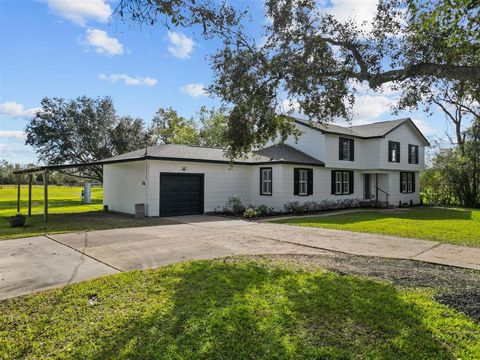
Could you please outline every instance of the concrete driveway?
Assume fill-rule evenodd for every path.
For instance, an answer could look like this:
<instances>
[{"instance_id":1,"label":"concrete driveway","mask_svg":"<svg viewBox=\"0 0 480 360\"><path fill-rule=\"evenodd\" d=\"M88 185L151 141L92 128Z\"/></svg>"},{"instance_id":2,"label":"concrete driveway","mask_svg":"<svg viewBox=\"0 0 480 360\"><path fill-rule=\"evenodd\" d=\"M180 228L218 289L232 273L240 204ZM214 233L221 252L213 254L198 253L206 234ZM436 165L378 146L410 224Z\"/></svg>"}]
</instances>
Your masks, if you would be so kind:
<instances>
[{"instance_id":1,"label":"concrete driveway","mask_svg":"<svg viewBox=\"0 0 480 360\"><path fill-rule=\"evenodd\" d=\"M258 223L213 216L185 216L175 218L180 224L52 235L40 237L0 241L0 300L109 274L136 269L152 268L191 259L207 259L235 255L268 254L321 254L331 250L359 255L418 260L480 270L480 249L455 246L429 241L315 228L300 227L278 224Z\"/></svg>"}]
</instances>

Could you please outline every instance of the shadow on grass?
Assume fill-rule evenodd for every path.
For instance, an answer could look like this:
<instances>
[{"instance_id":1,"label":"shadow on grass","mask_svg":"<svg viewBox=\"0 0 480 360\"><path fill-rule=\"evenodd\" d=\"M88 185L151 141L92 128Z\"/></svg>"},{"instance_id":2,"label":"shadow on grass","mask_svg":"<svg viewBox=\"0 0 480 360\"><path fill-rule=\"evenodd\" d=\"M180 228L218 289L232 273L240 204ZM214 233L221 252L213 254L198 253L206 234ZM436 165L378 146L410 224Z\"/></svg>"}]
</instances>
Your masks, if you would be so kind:
<instances>
[{"instance_id":1,"label":"shadow on grass","mask_svg":"<svg viewBox=\"0 0 480 360\"><path fill-rule=\"evenodd\" d=\"M0 217L0 239L24 237L58 233L60 232L79 231L102 230L107 229L172 224L177 222L163 218L148 218L138 219L131 215L116 213L107 213L100 210L98 211L91 211L75 213L57 213L49 214L48 223L44 222L43 214L36 214L26 218L26 224L22 227L10 228L7 217Z\"/></svg>"},{"instance_id":2,"label":"shadow on grass","mask_svg":"<svg viewBox=\"0 0 480 360\"><path fill-rule=\"evenodd\" d=\"M361 358L365 357L390 359L409 358L453 358L451 354L424 325L424 314L422 309L401 299L392 286L352 277L343 277L329 273L307 274L278 269L269 270L253 263L235 265L218 262L196 262L139 275L138 281L147 292L137 298L143 306L125 319L122 312L129 305L124 303L109 309L115 325L109 322L108 330L98 328L89 335L95 342L95 346L83 346L73 357L78 358L193 359L306 359ZM129 301L137 295L129 286L121 290ZM157 300L170 294L168 305L159 306ZM169 278L171 285L170 291L160 288Z\"/></svg>"}]
</instances>

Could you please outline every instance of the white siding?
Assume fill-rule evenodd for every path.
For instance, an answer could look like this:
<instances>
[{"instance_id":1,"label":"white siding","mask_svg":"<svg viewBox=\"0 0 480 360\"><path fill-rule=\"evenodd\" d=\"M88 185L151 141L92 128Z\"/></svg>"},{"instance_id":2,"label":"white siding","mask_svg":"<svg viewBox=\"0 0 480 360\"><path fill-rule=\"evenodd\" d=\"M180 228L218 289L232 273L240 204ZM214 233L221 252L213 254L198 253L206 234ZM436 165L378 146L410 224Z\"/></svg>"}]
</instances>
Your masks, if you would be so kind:
<instances>
[{"instance_id":1,"label":"white siding","mask_svg":"<svg viewBox=\"0 0 480 360\"><path fill-rule=\"evenodd\" d=\"M103 204L108 206L109 210L114 211L131 214L135 214L135 203L145 203L146 197L146 186L141 183L145 181L145 161L137 161L135 162L129 162L113 164L108 164L103 166L104 183Z\"/></svg>"},{"instance_id":2,"label":"white siding","mask_svg":"<svg viewBox=\"0 0 480 360\"><path fill-rule=\"evenodd\" d=\"M383 138L380 145L379 152L381 154L379 168L386 169L394 169L410 171L420 171L424 170L424 147L423 143L418 136L415 130L408 123L404 123ZM393 141L400 142L400 163L390 162L388 160L388 141ZM419 146L419 164L408 164L408 145L410 144Z\"/></svg>"},{"instance_id":3,"label":"white siding","mask_svg":"<svg viewBox=\"0 0 480 360\"><path fill-rule=\"evenodd\" d=\"M159 216L160 194L160 172L181 173L188 173L205 174L204 181L204 212L221 211L230 196L239 196L244 204L248 204L250 200L252 172L255 167L240 165L234 165L209 163L148 160L148 216ZM260 182L257 177L257 184Z\"/></svg>"},{"instance_id":4,"label":"white siding","mask_svg":"<svg viewBox=\"0 0 480 360\"><path fill-rule=\"evenodd\" d=\"M289 137L285 142L286 144L291 146L315 158L323 161L325 157L325 136L319 131L302 125L296 124L296 128L302 133L296 141L294 137Z\"/></svg>"}]
</instances>

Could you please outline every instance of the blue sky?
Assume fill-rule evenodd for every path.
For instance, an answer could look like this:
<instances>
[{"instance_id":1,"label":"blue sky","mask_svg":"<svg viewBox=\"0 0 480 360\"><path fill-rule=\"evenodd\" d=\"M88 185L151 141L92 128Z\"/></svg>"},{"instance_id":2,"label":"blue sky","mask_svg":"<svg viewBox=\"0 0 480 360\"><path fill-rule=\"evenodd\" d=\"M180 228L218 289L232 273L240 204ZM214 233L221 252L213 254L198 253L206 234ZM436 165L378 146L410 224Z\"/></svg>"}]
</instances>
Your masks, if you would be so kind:
<instances>
[{"instance_id":1,"label":"blue sky","mask_svg":"<svg viewBox=\"0 0 480 360\"><path fill-rule=\"evenodd\" d=\"M23 131L31 115L45 96L71 98L83 95L92 96L111 96L119 114L142 117L148 125L157 108L171 106L185 116L191 116L203 105L211 106L218 105L218 100L204 96L202 88L210 83L211 75L207 55L213 53L219 46L218 41L205 41L188 29L166 29L161 26L149 27L122 23L108 18L115 2L102 0L0 0L0 159L21 163L36 162L35 152L26 144ZM355 123L385 120L399 117L390 113L389 106L395 95L387 90L384 94L376 94L366 90L358 94L358 102L355 109ZM358 1L334 0L329 3L327 10L341 18L353 14L360 21L371 17L375 9L375 0ZM425 134L442 136L446 127L445 117L440 114L430 117L421 112L399 114L414 118ZM255 14L254 26L260 26L263 20L261 0L241 1L242 6L248 5Z\"/></svg>"}]
</instances>

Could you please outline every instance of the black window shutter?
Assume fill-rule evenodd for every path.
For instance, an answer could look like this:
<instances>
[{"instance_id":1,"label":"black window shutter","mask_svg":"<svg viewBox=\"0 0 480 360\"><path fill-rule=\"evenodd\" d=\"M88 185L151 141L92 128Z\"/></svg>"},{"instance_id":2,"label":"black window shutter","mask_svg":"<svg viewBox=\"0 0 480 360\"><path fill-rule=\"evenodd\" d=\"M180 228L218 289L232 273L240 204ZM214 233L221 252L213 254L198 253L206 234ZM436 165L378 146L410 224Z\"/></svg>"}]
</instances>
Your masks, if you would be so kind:
<instances>
[{"instance_id":1,"label":"black window shutter","mask_svg":"<svg viewBox=\"0 0 480 360\"><path fill-rule=\"evenodd\" d=\"M343 139L341 138L339 138L339 160L343 160Z\"/></svg>"},{"instance_id":2,"label":"black window shutter","mask_svg":"<svg viewBox=\"0 0 480 360\"><path fill-rule=\"evenodd\" d=\"M294 195L298 195L299 193L299 170L298 168L294 168Z\"/></svg>"},{"instance_id":3,"label":"black window shutter","mask_svg":"<svg viewBox=\"0 0 480 360\"><path fill-rule=\"evenodd\" d=\"M391 162L392 162L392 146L393 148L392 144L393 146L392 142L389 141L388 144L388 161Z\"/></svg>"},{"instance_id":4,"label":"black window shutter","mask_svg":"<svg viewBox=\"0 0 480 360\"><path fill-rule=\"evenodd\" d=\"M415 192L415 173L412 173L412 192Z\"/></svg>"},{"instance_id":5,"label":"black window shutter","mask_svg":"<svg viewBox=\"0 0 480 360\"><path fill-rule=\"evenodd\" d=\"M354 193L354 171L349 171L349 183L350 181L349 187L349 191L350 189L349 193L352 194Z\"/></svg>"},{"instance_id":6,"label":"black window shutter","mask_svg":"<svg viewBox=\"0 0 480 360\"><path fill-rule=\"evenodd\" d=\"M411 154L411 150L413 145L410 145L409 143L408 148L408 162L409 164L413 163L413 160Z\"/></svg>"},{"instance_id":7,"label":"black window shutter","mask_svg":"<svg viewBox=\"0 0 480 360\"><path fill-rule=\"evenodd\" d=\"M335 194L335 183L336 171L332 170L331 173L331 194Z\"/></svg>"},{"instance_id":8,"label":"black window shutter","mask_svg":"<svg viewBox=\"0 0 480 360\"><path fill-rule=\"evenodd\" d=\"M419 147L417 144L415 147L415 164L418 164L419 162Z\"/></svg>"},{"instance_id":9,"label":"black window shutter","mask_svg":"<svg viewBox=\"0 0 480 360\"><path fill-rule=\"evenodd\" d=\"M308 185L307 194L309 195L313 195L313 169L308 169Z\"/></svg>"},{"instance_id":10,"label":"black window shutter","mask_svg":"<svg viewBox=\"0 0 480 360\"><path fill-rule=\"evenodd\" d=\"M400 144L398 141L397 146L397 162L400 163Z\"/></svg>"},{"instance_id":11,"label":"black window shutter","mask_svg":"<svg viewBox=\"0 0 480 360\"><path fill-rule=\"evenodd\" d=\"M402 193L402 184L403 174L404 173L400 172L400 193Z\"/></svg>"},{"instance_id":12,"label":"black window shutter","mask_svg":"<svg viewBox=\"0 0 480 360\"><path fill-rule=\"evenodd\" d=\"M354 161L354 141L352 138L350 141L350 160L353 161Z\"/></svg>"}]
</instances>

